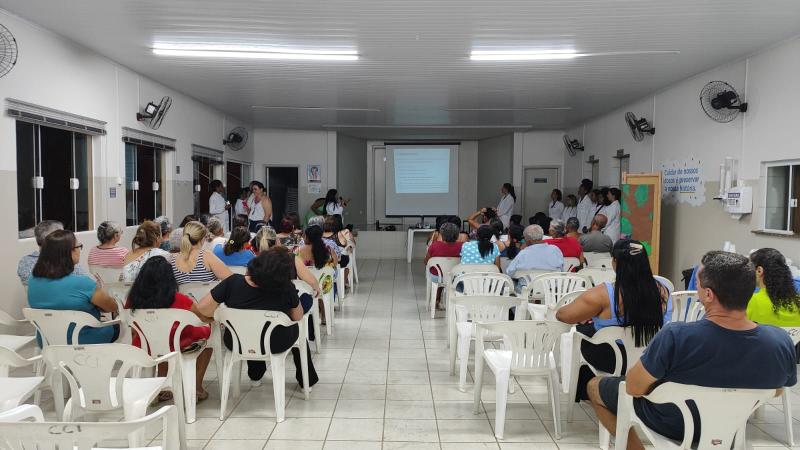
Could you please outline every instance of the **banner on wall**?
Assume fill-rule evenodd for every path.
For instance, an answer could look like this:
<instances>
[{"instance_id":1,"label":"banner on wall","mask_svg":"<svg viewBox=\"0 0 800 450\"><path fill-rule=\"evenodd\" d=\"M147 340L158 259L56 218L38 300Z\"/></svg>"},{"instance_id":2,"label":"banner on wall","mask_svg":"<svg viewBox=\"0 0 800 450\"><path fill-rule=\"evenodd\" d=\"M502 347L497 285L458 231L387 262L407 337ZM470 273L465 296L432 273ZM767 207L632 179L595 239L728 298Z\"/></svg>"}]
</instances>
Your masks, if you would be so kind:
<instances>
[{"instance_id":1,"label":"banner on wall","mask_svg":"<svg viewBox=\"0 0 800 450\"><path fill-rule=\"evenodd\" d=\"M681 203L685 203L695 206L699 206L705 202L705 187L703 177L703 170L701 160L690 155L687 159L679 160L665 161L662 165L662 197L663 201L674 204Z\"/></svg>"}]
</instances>

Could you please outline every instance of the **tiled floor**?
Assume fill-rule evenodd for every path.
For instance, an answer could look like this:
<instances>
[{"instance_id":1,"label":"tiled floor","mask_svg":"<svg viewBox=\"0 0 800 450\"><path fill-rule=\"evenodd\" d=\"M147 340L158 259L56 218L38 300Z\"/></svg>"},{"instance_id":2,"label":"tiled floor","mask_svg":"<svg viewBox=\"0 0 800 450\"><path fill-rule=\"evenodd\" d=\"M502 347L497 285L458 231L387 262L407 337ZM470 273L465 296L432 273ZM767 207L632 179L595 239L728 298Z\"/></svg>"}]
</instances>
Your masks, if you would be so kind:
<instances>
[{"instance_id":1,"label":"tiled floor","mask_svg":"<svg viewBox=\"0 0 800 450\"><path fill-rule=\"evenodd\" d=\"M513 450L598 449L598 429L590 407L583 405L576 410L576 421L564 424L561 440L555 440L545 386L542 382L519 380L514 394L509 396L504 440L494 438L494 384L488 371L479 415L473 414L471 376L465 394L457 389L457 377L449 374L445 321L440 312L433 321L426 310L422 265L418 260L409 266L404 260L361 260L359 264L361 282L355 294L346 299L343 312L337 311L334 334L323 338L322 353L312 355L320 378L306 402L294 381L294 368L290 363L288 372L286 421L276 425L272 389L268 373L262 386L253 389L245 380L241 397L230 401L228 420L219 422L219 394L214 366L209 369L207 387L212 397L198 406L198 421L186 427L189 448L211 450L232 449L303 450L307 449L368 450L480 450L504 448ZM782 447L784 439L783 415L777 402L755 419L748 429L748 439L754 447ZM795 422L795 434L800 441L800 422ZM799 399L794 405L795 411L800 411Z\"/></svg>"}]
</instances>

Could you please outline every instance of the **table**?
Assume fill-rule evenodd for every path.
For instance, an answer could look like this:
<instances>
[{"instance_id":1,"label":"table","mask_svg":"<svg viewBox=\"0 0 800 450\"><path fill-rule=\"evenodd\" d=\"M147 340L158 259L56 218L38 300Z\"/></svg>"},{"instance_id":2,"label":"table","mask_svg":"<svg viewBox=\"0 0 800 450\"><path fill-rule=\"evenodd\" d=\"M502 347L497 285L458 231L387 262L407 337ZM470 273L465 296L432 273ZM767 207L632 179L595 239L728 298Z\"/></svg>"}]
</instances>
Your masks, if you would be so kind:
<instances>
[{"instance_id":1,"label":"table","mask_svg":"<svg viewBox=\"0 0 800 450\"><path fill-rule=\"evenodd\" d=\"M415 233L431 233L436 230L432 228L409 228L407 234L408 234L407 239L407 262L411 264L412 257L413 239Z\"/></svg>"}]
</instances>

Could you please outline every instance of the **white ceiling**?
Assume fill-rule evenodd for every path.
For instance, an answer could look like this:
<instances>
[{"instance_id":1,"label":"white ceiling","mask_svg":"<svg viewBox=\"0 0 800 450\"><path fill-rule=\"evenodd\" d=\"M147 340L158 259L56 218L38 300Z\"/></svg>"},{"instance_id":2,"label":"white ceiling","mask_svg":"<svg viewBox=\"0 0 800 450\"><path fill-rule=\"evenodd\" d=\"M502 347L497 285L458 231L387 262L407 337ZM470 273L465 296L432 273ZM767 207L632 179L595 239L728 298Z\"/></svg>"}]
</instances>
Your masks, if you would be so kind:
<instances>
[{"instance_id":1,"label":"white ceiling","mask_svg":"<svg viewBox=\"0 0 800 450\"><path fill-rule=\"evenodd\" d=\"M330 129L361 136L458 137L496 135L516 129L559 129L612 109L679 80L800 33L800 0L233 0L92 0L70 1L36 0L0 0L0 6L92 49L158 81L260 127ZM305 48L356 48L361 58L354 62L201 59L155 56L150 50L156 41L255 44ZM633 51L678 50L678 55L593 56L564 61L495 62L470 61L470 50L480 48L573 48L581 53ZM349 111L252 108L259 105L277 107L369 108L380 111ZM487 110L447 111L454 108Z\"/></svg>"}]
</instances>

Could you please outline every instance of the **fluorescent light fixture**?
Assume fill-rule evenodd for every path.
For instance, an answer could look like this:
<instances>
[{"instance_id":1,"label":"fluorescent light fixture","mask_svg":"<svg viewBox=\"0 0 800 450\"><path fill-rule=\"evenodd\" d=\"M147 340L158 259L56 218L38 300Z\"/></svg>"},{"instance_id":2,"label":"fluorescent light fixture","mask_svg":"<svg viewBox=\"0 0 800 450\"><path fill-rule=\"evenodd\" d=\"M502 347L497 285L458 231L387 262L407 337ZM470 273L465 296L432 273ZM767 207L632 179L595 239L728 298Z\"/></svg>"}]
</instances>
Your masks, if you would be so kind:
<instances>
[{"instance_id":1,"label":"fluorescent light fixture","mask_svg":"<svg viewBox=\"0 0 800 450\"><path fill-rule=\"evenodd\" d=\"M251 109L280 110L301 110L324 111L347 111L358 112L362 111L367 112L379 112L382 110L375 108L359 108L337 107L308 106L278 106L256 105L252 105Z\"/></svg>"},{"instance_id":2,"label":"fluorescent light fixture","mask_svg":"<svg viewBox=\"0 0 800 450\"><path fill-rule=\"evenodd\" d=\"M462 111L467 112L476 111L474 112L487 111L517 111L560 110L572 110L572 107L568 106L557 106L555 107L523 107L515 108L517 107L507 108L445 108L444 111L455 112L460 112Z\"/></svg>"},{"instance_id":3,"label":"fluorescent light fixture","mask_svg":"<svg viewBox=\"0 0 800 450\"><path fill-rule=\"evenodd\" d=\"M323 124L321 127L331 129L356 129L360 128L367 129L431 129L435 130L440 129L470 129L474 130L485 129L515 129L524 130L531 129L533 125L516 125L512 124L506 125L448 125L399 125L349 124Z\"/></svg>"},{"instance_id":4,"label":"fluorescent light fixture","mask_svg":"<svg viewBox=\"0 0 800 450\"><path fill-rule=\"evenodd\" d=\"M266 59L291 60L353 61L359 60L359 56L356 50L326 49L301 49L265 46L240 46L209 44L187 44L155 43L152 49L154 54L162 56L170 56L204 58Z\"/></svg>"},{"instance_id":5,"label":"fluorescent light fixture","mask_svg":"<svg viewBox=\"0 0 800 450\"><path fill-rule=\"evenodd\" d=\"M644 50L628 51L585 53L579 53L574 50L473 50L469 58L474 61L544 61L569 60L581 57L600 56L619 56L642 55L675 55L681 52L677 50Z\"/></svg>"}]
</instances>

